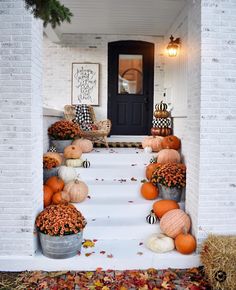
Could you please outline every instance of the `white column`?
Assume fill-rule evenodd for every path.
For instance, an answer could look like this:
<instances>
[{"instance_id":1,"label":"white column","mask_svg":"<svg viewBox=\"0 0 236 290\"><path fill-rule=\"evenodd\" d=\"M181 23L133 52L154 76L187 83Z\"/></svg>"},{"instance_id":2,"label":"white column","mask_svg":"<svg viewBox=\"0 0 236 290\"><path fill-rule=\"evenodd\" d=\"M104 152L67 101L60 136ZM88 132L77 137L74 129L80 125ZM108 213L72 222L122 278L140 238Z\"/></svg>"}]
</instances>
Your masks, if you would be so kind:
<instances>
[{"instance_id":1,"label":"white column","mask_svg":"<svg viewBox=\"0 0 236 290\"><path fill-rule=\"evenodd\" d=\"M193 231L200 244L208 233L225 234L236 234L236 2L232 0L227 1L219 0L190 0L188 20L189 34L188 52L189 57L188 104L188 146L187 163L188 169L186 210L191 216L193 224Z\"/></svg>"},{"instance_id":2,"label":"white column","mask_svg":"<svg viewBox=\"0 0 236 290\"><path fill-rule=\"evenodd\" d=\"M36 215L42 208L43 201L42 184L42 154L43 150L42 131L42 100L41 91L42 69L41 65L42 61L42 38L43 34L41 21L35 19L24 9L24 0L8 0L0 3L0 245L0 255L34 255L36 248L34 229L34 223Z\"/></svg>"}]
</instances>

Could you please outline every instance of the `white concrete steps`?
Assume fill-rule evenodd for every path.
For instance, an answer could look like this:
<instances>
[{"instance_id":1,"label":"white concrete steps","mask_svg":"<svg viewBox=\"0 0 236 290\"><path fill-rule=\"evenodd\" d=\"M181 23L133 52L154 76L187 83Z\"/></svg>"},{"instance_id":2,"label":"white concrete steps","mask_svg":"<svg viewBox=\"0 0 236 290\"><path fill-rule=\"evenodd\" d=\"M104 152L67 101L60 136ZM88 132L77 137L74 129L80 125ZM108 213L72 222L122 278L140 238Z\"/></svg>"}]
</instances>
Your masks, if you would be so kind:
<instances>
[{"instance_id":1,"label":"white concrete steps","mask_svg":"<svg viewBox=\"0 0 236 290\"><path fill-rule=\"evenodd\" d=\"M91 271L101 267L103 270L112 269L122 270L133 269L141 269L154 268L158 269L177 268L189 268L201 265L200 264L199 255L195 254L189 255L180 255L176 250L162 254L155 253L146 248L144 239L120 240L112 239L114 240L105 240L93 238L96 240L94 247L81 250L81 254L68 259L59 260L48 258L42 255L40 251L36 253L36 256L32 257L18 257L14 256L0 257L0 271L19 271L30 270L59 271Z\"/></svg>"},{"instance_id":2,"label":"white concrete steps","mask_svg":"<svg viewBox=\"0 0 236 290\"><path fill-rule=\"evenodd\" d=\"M154 233L160 232L159 223L152 225L148 224L145 219L152 207L153 201L144 200L140 193L141 180L145 178L145 164L148 164L153 154L144 154L143 150L122 148L116 149L107 149L95 149L92 153L84 154L83 159L88 159L91 163L91 168L80 168L77 170L81 175L81 179L87 183L89 188L89 197L84 202L75 204L77 208L81 211L86 218L88 223L84 231L84 239L88 239L95 240L95 246L91 248L82 248L81 254L69 259L59 260L50 259L43 256L41 252L37 252L36 257L0 257L0 270L5 271L39 270L52 271L68 270L83 271L95 270L97 268L122 270L131 269L146 269L151 267L159 269L170 268L186 268L200 265L199 255L194 254L185 256L173 251L163 254L154 253L145 247L144 243L148 236ZM184 203L180 203L181 208L184 208Z\"/></svg>"},{"instance_id":3,"label":"white concrete steps","mask_svg":"<svg viewBox=\"0 0 236 290\"><path fill-rule=\"evenodd\" d=\"M96 239L104 239L111 240L116 239L121 241L131 239L143 239L143 237L148 236L154 232L159 232L159 224L155 224L151 225L146 222L145 217L137 217L139 218L133 217L125 216L123 217L99 217L95 219L90 218L86 220L88 223L86 228L84 231L84 235L85 239L92 239L96 237Z\"/></svg>"}]
</instances>

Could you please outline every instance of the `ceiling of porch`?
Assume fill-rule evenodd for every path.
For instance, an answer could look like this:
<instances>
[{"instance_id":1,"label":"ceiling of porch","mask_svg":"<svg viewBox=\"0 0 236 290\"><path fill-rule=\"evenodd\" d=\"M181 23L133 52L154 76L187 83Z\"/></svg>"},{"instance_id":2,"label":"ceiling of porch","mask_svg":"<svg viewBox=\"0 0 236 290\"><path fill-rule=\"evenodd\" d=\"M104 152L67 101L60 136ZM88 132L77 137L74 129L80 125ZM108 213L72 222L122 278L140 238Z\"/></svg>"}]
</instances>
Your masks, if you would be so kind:
<instances>
[{"instance_id":1,"label":"ceiling of porch","mask_svg":"<svg viewBox=\"0 0 236 290\"><path fill-rule=\"evenodd\" d=\"M57 36L70 33L77 34L85 33L88 34L100 34L145 35L162 36L166 34L171 25L182 10L187 0L61 0L61 3L70 8L74 16L70 24L64 23L56 29Z\"/></svg>"}]
</instances>

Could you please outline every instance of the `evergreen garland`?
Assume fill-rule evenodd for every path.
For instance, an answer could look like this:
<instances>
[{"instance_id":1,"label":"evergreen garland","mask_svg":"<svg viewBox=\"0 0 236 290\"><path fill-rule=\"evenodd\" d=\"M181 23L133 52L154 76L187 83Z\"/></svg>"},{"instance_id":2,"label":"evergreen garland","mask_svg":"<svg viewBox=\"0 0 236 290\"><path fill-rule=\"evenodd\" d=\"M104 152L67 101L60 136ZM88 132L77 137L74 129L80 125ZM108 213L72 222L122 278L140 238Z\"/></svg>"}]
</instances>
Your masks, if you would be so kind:
<instances>
[{"instance_id":1,"label":"evergreen garland","mask_svg":"<svg viewBox=\"0 0 236 290\"><path fill-rule=\"evenodd\" d=\"M62 22L66 21L70 23L70 20L73 15L69 9L63 5L57 0L25 0L26 5L26 9L30 10L34 17L42 19L43 21L44 26L45 26L49 23L51 24L54 29L57 25L61 25Z\"/></svg>"}]
</instances>

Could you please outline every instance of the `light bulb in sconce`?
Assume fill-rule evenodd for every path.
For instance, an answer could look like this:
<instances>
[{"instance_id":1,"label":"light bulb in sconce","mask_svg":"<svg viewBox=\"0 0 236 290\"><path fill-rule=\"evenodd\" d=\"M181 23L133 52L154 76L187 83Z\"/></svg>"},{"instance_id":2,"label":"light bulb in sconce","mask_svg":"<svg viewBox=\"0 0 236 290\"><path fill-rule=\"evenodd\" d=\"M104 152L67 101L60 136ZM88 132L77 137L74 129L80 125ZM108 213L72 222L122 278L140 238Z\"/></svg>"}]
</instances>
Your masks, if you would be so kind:
<instances>
[{"instance_id":1,"label":"light bulb in sconce","mask_svg":"<svg viewBox=\"0 0 236 290\"><path fill-rule=\"evenodd\" d=\"M169 44L168 44L167 48L168 54L170 57L174 57L177 56L178 49L180 44L180 38L173 39L175 38L171 35Z\"/></svg>"}]
</instances>

